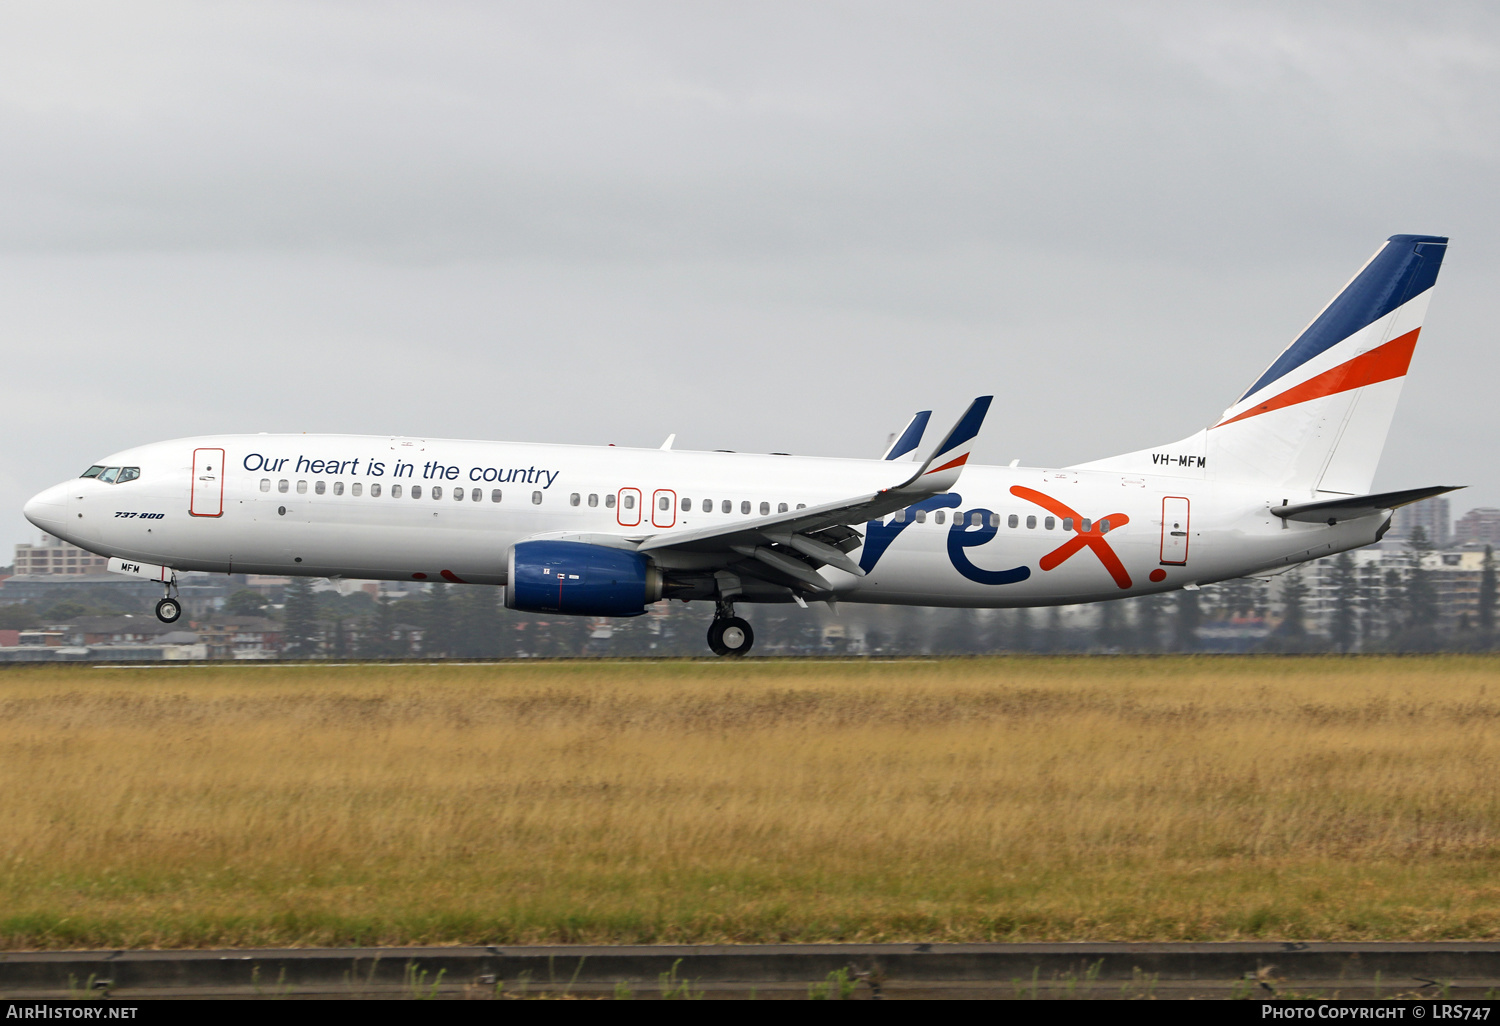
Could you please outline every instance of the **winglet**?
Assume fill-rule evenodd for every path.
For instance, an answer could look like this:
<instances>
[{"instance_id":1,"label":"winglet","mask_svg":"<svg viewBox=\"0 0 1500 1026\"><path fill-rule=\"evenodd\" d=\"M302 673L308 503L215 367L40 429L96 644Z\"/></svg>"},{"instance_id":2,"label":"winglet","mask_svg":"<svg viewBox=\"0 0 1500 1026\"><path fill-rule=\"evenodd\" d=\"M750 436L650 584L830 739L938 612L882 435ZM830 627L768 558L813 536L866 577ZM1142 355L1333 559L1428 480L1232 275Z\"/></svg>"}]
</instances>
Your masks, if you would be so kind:
<instances>
[{"instance_id":1,"label":"winglet","mask_svg":"<svg viewBox=\"0 0 1500 1026\"><path fill-rule=\"evenodd\" d=\"M975 399L956 424L914 475L899 487L904 489L916 485L923 493L936 493L949 490L957 482L993 400L993 396L983 396Z\"/></svg>"},{"instance_id":2,"label":"winglet","mask_svg":"<svg viewBox=\"0 0 1500 1026\"><path fill-rule=\"evenodd\" d=\"M881 458L888 461L894 461L915 452L920 444L932 411L918 411L899 436L892 436L892 441Z\"/></svg>"}]
</instances>

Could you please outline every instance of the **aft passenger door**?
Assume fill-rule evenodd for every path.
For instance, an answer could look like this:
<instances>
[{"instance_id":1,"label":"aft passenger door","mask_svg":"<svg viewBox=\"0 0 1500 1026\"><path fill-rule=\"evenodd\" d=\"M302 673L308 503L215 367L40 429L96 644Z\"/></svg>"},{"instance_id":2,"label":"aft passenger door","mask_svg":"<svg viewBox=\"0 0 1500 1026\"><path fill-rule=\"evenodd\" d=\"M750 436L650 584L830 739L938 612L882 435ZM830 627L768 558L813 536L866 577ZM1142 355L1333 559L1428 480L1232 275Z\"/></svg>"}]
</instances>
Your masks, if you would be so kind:
<instances>
[{"instance_id":1,"label":"aft passenger door","mask_svg":"<svg viewBox=\"0 0 1500 1026\"><path fill-rule=\"evenodd\" d=\"M200 448L194 450L191 498L189 512L191 516L218 517L223 514L224 466L225 451L220 448Z\"/></svg>"},{"instance_id":2,"label":"aft passenger door","mask_svg":"<svg viewBox=\"0 0 1500 1026\"><path fill-rule=\"evenodd\" d=\"M1171 565L1186 565L1188 557L1190 518L1190 501L1184 497L1164 497L1163 503L1160 563Z\"/></svg>"}]
</instances>

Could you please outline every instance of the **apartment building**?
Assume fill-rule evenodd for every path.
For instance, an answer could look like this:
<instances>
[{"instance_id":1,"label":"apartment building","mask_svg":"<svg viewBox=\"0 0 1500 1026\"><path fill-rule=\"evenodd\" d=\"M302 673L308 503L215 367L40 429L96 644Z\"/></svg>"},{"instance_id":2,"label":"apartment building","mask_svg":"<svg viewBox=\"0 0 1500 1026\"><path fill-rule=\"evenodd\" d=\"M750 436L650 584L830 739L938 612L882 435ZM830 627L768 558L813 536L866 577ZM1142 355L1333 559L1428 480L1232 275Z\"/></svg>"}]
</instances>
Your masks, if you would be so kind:
<instances>
[{"instance_id":1,"label":"apartment building","mask_svg":"<svg viewBox=\"0 0 1500 1026\"><path fill-rule=\"evenodd\" d=\"M15 564L13 573L17 575L97 575L106 573L107 559L43 533L40 544L21 543L15 546Z\"/></svg>"}]
</instances>

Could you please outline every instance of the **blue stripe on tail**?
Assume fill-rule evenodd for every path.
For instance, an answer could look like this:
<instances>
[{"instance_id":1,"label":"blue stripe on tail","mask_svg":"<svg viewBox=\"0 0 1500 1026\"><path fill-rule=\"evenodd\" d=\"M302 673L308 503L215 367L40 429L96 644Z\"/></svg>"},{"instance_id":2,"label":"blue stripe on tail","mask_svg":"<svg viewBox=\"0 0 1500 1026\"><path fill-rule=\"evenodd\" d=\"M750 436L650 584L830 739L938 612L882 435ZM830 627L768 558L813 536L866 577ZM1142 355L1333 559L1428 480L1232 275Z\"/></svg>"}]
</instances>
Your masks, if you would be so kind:
<instances>
[{"instance_id":1,"label":"blue stripe on tail","mask_svg":"<svg viewBox=\"0 0 1500 1026\"><path fill-rule=\"evenodd\" d=\"M1242 397L1241 401L1425 291L1434 284L1445 253L1448 237L1410 235L1394 235L1364 269Z\"/></svg>"}]
</instances>

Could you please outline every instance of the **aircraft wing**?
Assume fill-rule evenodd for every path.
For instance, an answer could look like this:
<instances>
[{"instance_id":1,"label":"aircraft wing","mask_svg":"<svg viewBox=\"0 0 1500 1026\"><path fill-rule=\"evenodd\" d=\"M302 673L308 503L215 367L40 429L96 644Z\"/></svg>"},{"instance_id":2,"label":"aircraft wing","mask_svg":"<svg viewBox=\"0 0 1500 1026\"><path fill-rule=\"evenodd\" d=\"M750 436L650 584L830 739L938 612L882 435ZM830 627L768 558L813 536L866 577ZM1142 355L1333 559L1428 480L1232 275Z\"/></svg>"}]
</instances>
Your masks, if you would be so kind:
<instances>
[{"instance_id":1,"label":"aircraft wing","mask_svg":"<svg viewBox=\"0 0 1500 1026\"><path fill-rule=\"evenodd\" d=\"M1414 503L1433 496L1456 490L1466 486L1432 486L1422 488L1360 496L1341 497L1337 499L1273 507L1269 510L1273 515L1292 521L1329 524L1373 515Z\"/></svg>"},{"instance_id":2,"label":"aircraft wing","mask_svg":"<svg viewBox=\"0 0 1500 1026\"><path fill-rule=\"evenodd\" d=\"M639 543L637 551L721 554L732 559L750 559L815 590L829 591L828 583L815 572L819 565L832 565L860 577L866 573L844 552L857 546L859 534L847 526L885 516L954 487L965 464L993 398L988 396L976 399L943 440L913 474L893 486L874 492L778 514L687 531L673 531L651 534Z\"/></svg>"}]
</instances>

